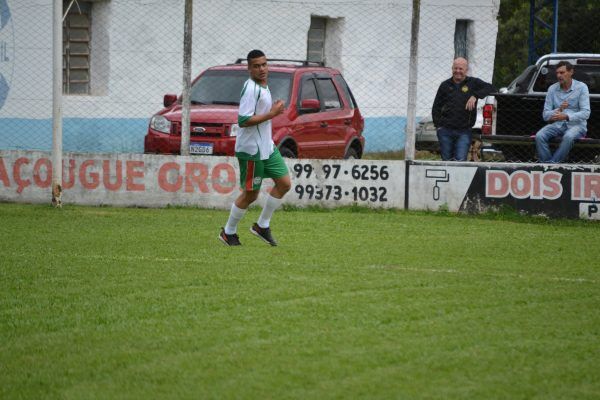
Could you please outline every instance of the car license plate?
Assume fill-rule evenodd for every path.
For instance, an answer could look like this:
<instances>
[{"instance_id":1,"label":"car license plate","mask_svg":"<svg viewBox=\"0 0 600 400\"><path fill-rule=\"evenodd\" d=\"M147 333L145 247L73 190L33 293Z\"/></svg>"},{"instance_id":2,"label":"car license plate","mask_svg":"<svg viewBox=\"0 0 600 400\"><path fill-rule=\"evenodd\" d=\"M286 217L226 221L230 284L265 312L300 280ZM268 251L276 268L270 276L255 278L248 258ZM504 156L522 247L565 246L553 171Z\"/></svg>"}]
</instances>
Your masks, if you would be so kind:
<instances>
[{"instance_id":1,"label":"car license plate","mask_svg":"<svg viewBox=\"0 0 600 400\"><path fill-rule=\"evenodd\" d=\"M194 143L190 144L190 154L198 154L209 155L213 154L213 144L211 143Z\"/></svg>"}]
</instances>

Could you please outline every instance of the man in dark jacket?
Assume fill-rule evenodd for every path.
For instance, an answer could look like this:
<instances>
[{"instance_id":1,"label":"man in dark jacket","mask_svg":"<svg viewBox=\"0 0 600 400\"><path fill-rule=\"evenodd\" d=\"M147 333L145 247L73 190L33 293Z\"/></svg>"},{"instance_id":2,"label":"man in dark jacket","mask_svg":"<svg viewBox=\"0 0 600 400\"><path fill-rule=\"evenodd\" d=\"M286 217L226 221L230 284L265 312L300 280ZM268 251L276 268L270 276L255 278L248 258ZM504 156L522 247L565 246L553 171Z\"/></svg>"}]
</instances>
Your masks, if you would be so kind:
<instances>
[{"instance_id":1,"label":"man in dark jacket","mask_svg":"<svg viewBox=\"0 0 600 400\"><path fill-rule=\"evenodd\" d=\"M495 91L494 87L480 79L468 76L468 61L463 58L455 58L452 67L452 77L440 84L432 108L433 123L437 129L437 133L442 159L447 160L466 161L472 138L471 129L476 120L476 112L477 98L481 99Z\"/></svg>"}]
</instances>

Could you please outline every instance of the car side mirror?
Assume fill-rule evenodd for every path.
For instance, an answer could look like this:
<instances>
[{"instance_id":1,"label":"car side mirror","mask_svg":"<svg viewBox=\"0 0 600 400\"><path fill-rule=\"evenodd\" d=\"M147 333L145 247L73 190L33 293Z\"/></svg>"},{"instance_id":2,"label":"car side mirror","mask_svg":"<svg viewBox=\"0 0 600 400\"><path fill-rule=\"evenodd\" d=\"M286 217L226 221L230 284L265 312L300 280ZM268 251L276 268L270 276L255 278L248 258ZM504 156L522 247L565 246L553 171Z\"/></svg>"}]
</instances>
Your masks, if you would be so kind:
<instances>
[{"instance_id":1,"label":"car side mirror","mask_svg":"<svg viewBox=\"0 0 600 400\"><path fill-rule=\"evenodd\" d=\"M321 107L320 102L318 99L305 99L301 101L300 113L312 113L319 112Z\"/></svg>"},{"instance_id":2,"label":"car side mirror","mask_svg":"<svg viewBox=\"0 0 600 400\"><path fill-rule=\"evenodd\" d=\"M175 103L177 100L177 95L173 94L166 94L165 96L164 94L163 103L164 107L168 107Z\"/></svg>"}]
</instances>

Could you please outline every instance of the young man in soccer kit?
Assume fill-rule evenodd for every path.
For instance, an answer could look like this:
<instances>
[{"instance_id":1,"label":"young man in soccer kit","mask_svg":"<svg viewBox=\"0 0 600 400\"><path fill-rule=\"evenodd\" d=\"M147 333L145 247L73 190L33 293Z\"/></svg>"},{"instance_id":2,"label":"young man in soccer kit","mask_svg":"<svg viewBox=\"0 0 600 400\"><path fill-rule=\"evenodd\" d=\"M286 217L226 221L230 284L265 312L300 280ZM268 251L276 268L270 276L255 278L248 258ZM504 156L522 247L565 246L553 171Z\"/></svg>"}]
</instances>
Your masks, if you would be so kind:
<instances>
[{"instance_id":1,"label":"young man in soccer kit","mask_svg":"<svg viewBox=\"0 0 600 400\"><path fill-rule=\"evenodd\" d=\"M272 178L275 184L268 196L258 221L250 228L250 232L272 246L278 245L270 232L270 220L275 210L281 205L283 196L289 191L291 184L288 168L272 139L272 131L271 120L284 111L284 104L283 100L278 100L273 104L270 92L267 85L268 71L266 55L261 50L253 50L247 56L248 68L250 77L245 83L242 91L238 116L239 131L236 138L235 152L240 168L240 183L242 192L232 205L227 224L221 230L219 238L225 245L236 246L241 244L237 232L237 225L244 215L247 209L258 197L263 178Z\"/></svg>"}]
</instances>

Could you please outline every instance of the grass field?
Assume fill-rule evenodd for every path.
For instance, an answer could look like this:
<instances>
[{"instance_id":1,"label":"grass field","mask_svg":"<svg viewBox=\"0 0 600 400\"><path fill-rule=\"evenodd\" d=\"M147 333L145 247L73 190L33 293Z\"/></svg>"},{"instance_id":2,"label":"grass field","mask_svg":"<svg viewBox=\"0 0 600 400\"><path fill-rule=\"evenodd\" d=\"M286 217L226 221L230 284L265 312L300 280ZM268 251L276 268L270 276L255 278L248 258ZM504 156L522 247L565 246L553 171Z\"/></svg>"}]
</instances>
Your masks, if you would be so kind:
<instances>
[{"instance_id":1,"label":"grass field","mask_svg":"<svg viewBox=\"0 0 600 400\"><path fill-rule=\"evenodd\" d=\"M31 399L269 398L546 399L600 399L600 224L580 221L549 221L508 215L466 216L388 211L368 212L362 209L277 211L271 228L281 245L272 249L247 232L259 211L251 210L241 224L242 248L225 248L216 237L227 216L225 211L189 209L130 209L65 206L62 210L40 205L0 204L0 398Z\"/></svg>"}]
</instances>

